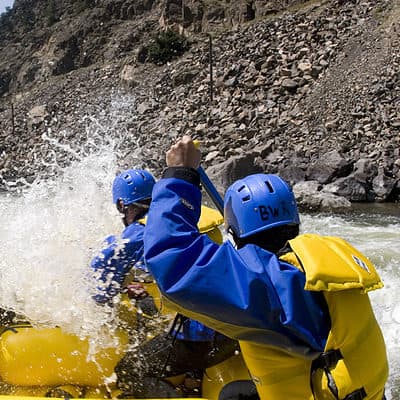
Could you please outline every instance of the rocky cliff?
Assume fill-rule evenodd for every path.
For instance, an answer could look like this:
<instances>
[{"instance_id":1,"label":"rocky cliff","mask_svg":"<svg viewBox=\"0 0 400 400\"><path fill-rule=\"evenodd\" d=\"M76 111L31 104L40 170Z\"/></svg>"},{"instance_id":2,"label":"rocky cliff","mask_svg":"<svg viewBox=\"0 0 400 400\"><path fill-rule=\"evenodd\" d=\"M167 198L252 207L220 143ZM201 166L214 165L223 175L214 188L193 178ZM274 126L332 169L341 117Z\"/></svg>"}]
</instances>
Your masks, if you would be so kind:
<instances>
[{"instance_id":1,"label":"rocky cliff","mask_svg":"<svg viewBox=\"0 0 400 400\"><path fill-rule=\"evenodd\" d=\"M86 0L16 0L14 7L0 18L0 176L2 188L7 190L59 172L50 159L61 167L76 157L91 151L91 141L87 139L93 119L107 127L104 134L120 154L121 167L143 164L158 174L163 166L163 152L174 139L188 132L202 140L206 166L222 191L233 180L250 172L262 170L280 173L295 186L298 199L313 208L347 206L349 201L397 201L400 197L400 105L399 88L400 0L360 1L223 1L145 0L136 1ZM168 63L159 65L149 62L148 49L157 34L170 30L184 35L190 44L185 52ZM63 151L63 143L76 150L74 154Z\"/></svg>"}]
</instances>

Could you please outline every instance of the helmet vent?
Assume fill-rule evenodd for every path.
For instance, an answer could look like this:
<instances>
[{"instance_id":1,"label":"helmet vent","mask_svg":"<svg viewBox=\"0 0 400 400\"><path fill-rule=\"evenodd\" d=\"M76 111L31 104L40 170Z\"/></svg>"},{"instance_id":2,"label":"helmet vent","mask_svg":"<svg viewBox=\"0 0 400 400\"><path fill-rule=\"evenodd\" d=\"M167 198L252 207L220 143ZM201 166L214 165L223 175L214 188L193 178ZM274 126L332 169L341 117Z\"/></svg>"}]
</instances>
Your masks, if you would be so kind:
<instances>
[{"instance_id":1,"label":"helmet vent","mask_svg":"<svg viewBox=\"0 0 400 400\"><path fill-rule=\"evenodd\" d=\"M273 187L269 181L265 181L265 183L267 187L269 192L272 193L274 192L274 188Z\"/></svg>"},{"instance_id":2,"label":"helmet vent","mask_svg":"<svg viewBox=\"0 0 400 400\"><path fill-rule=\"evenodd\" d=\"M123 178L127 183L128 184L132 184L132 182L131 175L129 174L125 174Z\"/></svg>"},{"instance_id":3,"label":"helmet vent","mask_svg":"<svg viewBox=\"0 0 400 400\"><path fill-rule=\"evenodd\" d=\"M241 192L244 188L245 190L245 187L247 186L243 185L241 187L237 189L239 191L237 192Z\"/></svg>"},{"instance_id":4,"label":"helmet vent","mask_svg":"<svg viewBox=\"0 0 400 400\"><path fill-rule=\"evenodd\" d=\"M144 181L148 180L147 179L146 175L142 172L140 170L140 174Z\"/></svg>"},{"instance_id":5,"label":"helmet vent","mask_svg":"<svg viewBox=\"0 0 400 400\"><path fill-rule=\"evenodd\" d=\"M242 200L244 202L251 200L250 199L250 195L246 195L248 196L243 197Z\"/></svg>"}]
</instances>

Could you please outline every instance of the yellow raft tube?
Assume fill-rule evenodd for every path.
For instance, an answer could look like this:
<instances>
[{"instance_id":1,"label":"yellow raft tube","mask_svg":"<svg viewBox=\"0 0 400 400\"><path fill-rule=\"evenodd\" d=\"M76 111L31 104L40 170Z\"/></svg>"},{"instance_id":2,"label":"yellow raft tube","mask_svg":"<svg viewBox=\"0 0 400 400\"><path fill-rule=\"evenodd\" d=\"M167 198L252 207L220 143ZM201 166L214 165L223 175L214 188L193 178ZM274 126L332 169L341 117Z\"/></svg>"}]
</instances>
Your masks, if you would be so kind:
<instances>
[{"instance_id":1,"label":"yellow raft tube","mask_svg":"<svg viewBox=\"0 0 400 400\"><path fill-rule=\"evenodd\" d=\"M82 339L74 335L64 332L59 328L35 328L27 324L0 327L0 400L37 400L41 398L87 398L98 399L117 398L122 393L116 388L114 368L124 355L128 346L128 332L121 329L115 333L115 347L99 349L93 353L90 348L90 338ZM231 358L206 370L202 383L202 397L211 400L217 400L220 391L224 385L234 380L249 379L249 375L241 355L236 355ZM203 205L199 226L200 232L206 233L217 242L222 242L222 235L218 227L223 221L221 214L215 210ZM154 296L157 305L161 306L159 296ZM130 310L134 313L136 308L132 306ZM176 383L181 379L177 377Z\"/></svg>"}]
</instances>

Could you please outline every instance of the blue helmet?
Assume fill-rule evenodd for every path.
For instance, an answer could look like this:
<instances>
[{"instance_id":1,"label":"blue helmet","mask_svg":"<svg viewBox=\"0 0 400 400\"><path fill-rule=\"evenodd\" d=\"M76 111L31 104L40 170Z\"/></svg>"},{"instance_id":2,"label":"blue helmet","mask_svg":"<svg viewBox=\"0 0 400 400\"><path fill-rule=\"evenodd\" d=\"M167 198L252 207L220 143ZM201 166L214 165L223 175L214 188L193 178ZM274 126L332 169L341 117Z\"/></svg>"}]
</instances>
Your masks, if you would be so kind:
<instances>
[{"instance_id":1,"label":"blue helmet","mask_svg":"<svg viewBox=\"0 0 400 400\"><path fill-rule=\"evenodd\" d=\"M224 210L225 226L228 231L230 227L238 237L243 238L267 229L282 225L299 225L300 222L296 203L294 195L290 187L283 179L276 175L268 174L254 174L239 180L234 183L227 189L224 200Z\"/></svg>"},{"instance_id":2,"label":"blue helmet","mask_svg":"<svg viewBox=\"0 0 400 400\"><path fill-rule=\"evenodd\" d=\"M122 200L125 206L132 203L139 202L143 200L150 199L152 194L152 190L155 183L155 180L151 173L145 170L132 169L121 172L114 180L112 189L113 201L117 205L118 200Z\"/></svg>"}]
</instances>

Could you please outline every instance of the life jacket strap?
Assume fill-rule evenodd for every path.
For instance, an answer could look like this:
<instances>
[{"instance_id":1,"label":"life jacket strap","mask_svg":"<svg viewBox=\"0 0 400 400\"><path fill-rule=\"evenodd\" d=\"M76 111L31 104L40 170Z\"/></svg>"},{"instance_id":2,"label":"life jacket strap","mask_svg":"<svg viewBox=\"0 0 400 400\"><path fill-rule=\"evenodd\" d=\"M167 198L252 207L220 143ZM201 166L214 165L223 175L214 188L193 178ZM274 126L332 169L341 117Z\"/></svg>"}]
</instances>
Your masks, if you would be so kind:
<instances>
[{"instance_id":1,"label":"life jacket strap","mask_svg":"<svg viewBox=\"0 0 400 400\"><path fill-rule=\"evenodd\" d=\"M189 318L179 313L177 313L169 330L168 335L172 337L172 344L174 344L177 338L179 332L183 325L186 320Z\"/></svg>"},{"instance_id":2,"label":"life jacket strap","mask_svg":"<svg viewBox=\"0 0 400 400\"><path fill-rule=\"evenodd\" d=\"M361 400L367 397L367 394L364 388L363 387L359 389L358 389L346 396L344 400Z\"/></svg>"},{"instance_id":3,"label":"life jacket strap","mask_svg":"<svg viewBox=\"0 0 400 400\"><path fill-rule=\"evenodd\" d=\"M314 399L315 397L315 392L313 383L315 374L318 369L322 369L326 375L328 383L328 387L335 398L335 399L339 400L339 392L336 383L332 374L331 369L335 368L339 360L343 359L343 356L339 349L334 349L323 352L317 358L313 360L311 367L310 384ZM367 395L365 389L362 387L354 391L346 396L343 400L361 400L368 396Z\"/></svg>"},{"instance_id":4,"label":"life jacket strap","mask_svg":"<svg viewBox=\"0 0 400 400\"><path fill-rule=\"evenodd\" d=\"M317 370L321 369L324 371L328 381L328 387L335 398L335 399L339 400L338 387L337 389L336 383L331 373L330 369L335 368L339 360L344 359L339 349L333 349L324 352L319 355L316 359L314 359L311 365L310 384L311 390L315 399L314 381L314 377Z\"/></svg>"},{"instance_id":5,"label":"life jacket strap","mask_svg":"<svg viewBox=\"0 0 400 400\"><path fill-rule=\"evenodd\" d=\"M364 388L360 388L349 394L343 399L346 400L361 400L366 398L367 397L367 393Z\"/></svg>"}]
</instances>

